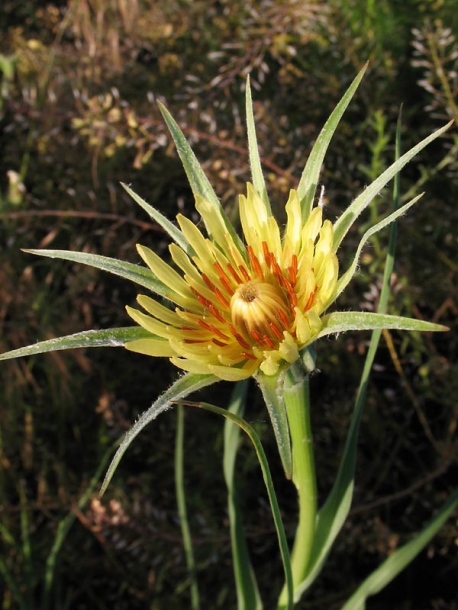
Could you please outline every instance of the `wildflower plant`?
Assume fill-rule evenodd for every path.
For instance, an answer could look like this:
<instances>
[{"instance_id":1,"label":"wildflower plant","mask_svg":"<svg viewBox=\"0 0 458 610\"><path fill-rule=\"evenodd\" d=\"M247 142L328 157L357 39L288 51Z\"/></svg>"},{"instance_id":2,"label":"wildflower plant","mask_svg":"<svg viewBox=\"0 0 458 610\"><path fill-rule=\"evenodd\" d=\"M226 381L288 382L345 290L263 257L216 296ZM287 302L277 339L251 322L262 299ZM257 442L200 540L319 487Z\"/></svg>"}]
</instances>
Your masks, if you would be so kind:
<instances>
[{"instance_id":1,"label":"wildflower plant","mask_svg":"<svg viewBox=\"0 0 458 610\"><path fill-rule=\"evenodd\" d=\"M363 247L372 236L395 221L420 199L420 194L366 230L346 270L339 270L338 249L356 220L378 194L412 158L451 126L445 125L405 153L359 194L334 223L328 219L317 191L321 168L331 138L367 67L363 67L324 126L312 150L296 189L291 190L285 206L287 224L282 232L272 213L262 170L256 139L249 79L246 88L247 129L252 179L238 201L241 235L233 227L177 123L162 104L160 108L185 169L205 231L179 213L175 225L124 184L126 191L170 236L171 265L146 246L138 245L138 252L146 267L92 254L55 250L27 250L34 254L86 264L131 280L142 289L137 299L139 308L126 307L135 326L105 330L92 330L42 342L0 355L1 360L56 350L85 347L120 347L152 357L165 357L185 373L153 403L128 432L116 452L101 489L104 493L123 454L140 431L155 417L178 402L203 408L226 417L224 470L227 483L238 609L259 609L263 607L241 529L240 510L234 492L234 468L239 428L245 431L253 442L263 473L277 530L285 575L285 585L276 607L291 609L317 577L350 509L357 442L365 389L381 329L416 331L446 331L445 326L385 313L392 260L388 256L380 305L378 312L335 311L333 305L354 276ZM310 415L309 377L315 366L315 344L321 337L357 330L374 331L347 439L333 488L323 505L318 508ZM248 378L254 377L262 392L270 416L285 474L297 488L299 512L295 541L290 556L266 456L254 429L242 418ZM458 502L456 493L418 537L397 551L364 582L345 605L348 610L364 608L367 597L378 592L414 558L444 522ZM192 393L221 380L237 382L229 408L184 401ZM181 484L177 486L189 567L194 566ZM192 608L201 607L195 579L192 586ZM178 467L177 480L183 475Z\"/></svg>"}]
</instances>

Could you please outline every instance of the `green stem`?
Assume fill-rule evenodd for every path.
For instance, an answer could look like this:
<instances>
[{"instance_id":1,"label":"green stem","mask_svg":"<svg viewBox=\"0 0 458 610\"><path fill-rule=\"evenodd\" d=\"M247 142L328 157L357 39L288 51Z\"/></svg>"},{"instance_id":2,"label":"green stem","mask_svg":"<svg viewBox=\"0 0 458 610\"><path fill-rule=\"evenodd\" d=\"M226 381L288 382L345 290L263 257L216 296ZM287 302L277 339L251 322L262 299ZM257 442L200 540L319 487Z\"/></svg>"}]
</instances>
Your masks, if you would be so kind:
<instances>
[{"instance_id":1,"label":"green stem","mask_svg":"<svg viewBox=\"0 0 458 610\"><path fill-rule=\"evenodd\" d=\"M287 371L284 388L284 398L286 406L292 444L293 470L292 480L297 489L299 506L299 520L292 552L291 561L294 589L306 578L308 568L310 563L315 532L317 508L317 496L314 459L310 415L309 377L299 364L295 364ZM286 590L284 589L281 594L279 601L279 609L284 607Z\"/></svg>"}]
</instances>

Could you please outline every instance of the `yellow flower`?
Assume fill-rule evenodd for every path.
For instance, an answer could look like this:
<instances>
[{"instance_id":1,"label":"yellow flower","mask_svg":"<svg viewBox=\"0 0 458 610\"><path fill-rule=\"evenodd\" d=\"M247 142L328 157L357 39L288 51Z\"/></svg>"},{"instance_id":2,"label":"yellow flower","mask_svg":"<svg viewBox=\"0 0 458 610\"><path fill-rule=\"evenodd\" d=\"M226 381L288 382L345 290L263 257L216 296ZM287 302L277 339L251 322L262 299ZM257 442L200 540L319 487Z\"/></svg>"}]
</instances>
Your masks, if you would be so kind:
<instances>
[{"instance_id":1,"label":"yellow flower","mask_svg":"<svg viewBox=\"0 0 458 610\"><path fill-rule=\"evenodd\" d=\"M150 297L139 295L138 302L147 313L128 307L128 313L137 323L151 333L152 337L126 343L127 349L152 356L169 357L174 365L192 373L214 375L222 379L234 381L249 377L259 369L267 375L276 375L281 368L296 361L302 348L314 341L321 328L320 317L335 297L338 272L338 262L333 247L333 226L329 220L322 221L322 207L316 207L302 226L300 201L296 191L292 190L286 205L287 221L282 239L278 224L252 185L247 184L247 196L239 196L239 211L245 244L242 248L230 234L219 211L201 196L196 196L196 207L206 225L208 237L204 236L194 223L182 215L176 216L181 232L195 253L189 257L176 243L169 246L171 257L180 272L176 271L151 250L143 246L138 246L139 253L152 272L168 289L167 298L176 305L173 311Z\"/></svg>"}]
</instances>

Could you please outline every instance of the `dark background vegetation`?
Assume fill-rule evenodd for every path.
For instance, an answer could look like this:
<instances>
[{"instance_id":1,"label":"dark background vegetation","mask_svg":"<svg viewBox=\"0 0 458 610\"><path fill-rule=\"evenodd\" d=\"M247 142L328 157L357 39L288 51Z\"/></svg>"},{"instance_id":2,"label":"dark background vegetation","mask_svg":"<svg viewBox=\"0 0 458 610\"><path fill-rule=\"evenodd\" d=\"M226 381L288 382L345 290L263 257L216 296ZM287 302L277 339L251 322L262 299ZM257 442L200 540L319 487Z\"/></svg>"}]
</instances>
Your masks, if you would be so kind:
<instances>
[{"instance_id":1,"label":"dark background vegetation","mask_svg":"<svg viewBox=\"0 0 458 610\"><path fill-rule=\"evenodd\" d=\"M167 239L119 187L121 180L172 219L179 209L196 220L190 188L154 101L160 98L179 122L229 214L234 217L236 196L249 178L243 109L245 77L250 72L263 165L275 212L281 216L289 188L294 187L319 129L363 63L370 58L370 68L333 140L322 175L329 218L334 219L373 178L392 162L395 124L402 103L404 151L451 118L457 120L458 16L453 2L445 0L357 0L318 2L303 0L67 0L2 0L0 11L0 351L90 328L106 328L130 324L123 307L135 301L136 287L92 269L21 253L21 248L44 247L86 251L138 262L135 245L138 241L166 255ZM110 448L178 373L168 363L115 349L55 353L4 363L0 368L0 598L3 609L189 609L189 590L176 507L173 477L174 411L168 412L141 434L125 456L105 497L100 502L95 489L86 502L79 502ZM445 335L385 333L376 361L360 441L353 512L312 592L298 608L337 610L359 582L391 552L414 535L457 486L457 364L457 129L425 150L401 175L404 197L427 190L420 204L401 221L390 312L442 322L452 329ZM208 413L186 412L186 483L203 609L236 607L222 469L222 422ZM320 498L330 489L340 456L369 337L362 333L322 342L319 348L319 374L312 379L313 417ZM457 609L458 557L455 515L411 567L368 605L368 609ZM244 441L238 463L246 513L246 530L266 607L272 609L283 579L275 532L259 469L250 446ZM388 235L382 234L366 248L358 276L339 303L339 309L369 310L376 307ZM247 418L257 426L270 456L288 535L295 533L295 496L290 484L284 481L265 410L253 386ZM376 220L390 206L390 189L384 189L340 253L342 266L366 223ZM232 386L221 383L201 395L224 407Z\"/></svg>"}]
</instances>

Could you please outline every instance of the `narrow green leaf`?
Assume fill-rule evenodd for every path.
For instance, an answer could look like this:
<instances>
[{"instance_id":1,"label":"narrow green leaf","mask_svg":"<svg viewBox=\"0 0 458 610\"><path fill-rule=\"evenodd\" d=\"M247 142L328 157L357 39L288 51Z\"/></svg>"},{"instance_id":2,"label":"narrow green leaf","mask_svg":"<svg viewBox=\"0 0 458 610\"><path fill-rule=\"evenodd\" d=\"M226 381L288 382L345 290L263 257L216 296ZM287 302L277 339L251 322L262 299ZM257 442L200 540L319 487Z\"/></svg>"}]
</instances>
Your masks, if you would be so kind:
<instances>
[{"instance_id":1,"label":"narrow green leaf","mask_svg":"<svg viewBox=\"0 0 458 610\"><path fill-rule=\"evenodd\" d=\"M223 463L224 475L228 493L228 509L235 580L237 596L237 610L262 610L262 604L253 568L250 559L243 528L243 512L240 505L239 492L236 476L235 464L240 440L240 427L234 424L231 420L226 418L224 429L224 452ZM242 419L245 408L249 379L236 383L227 411Z\"/></svg>"},{"instance_id":2,"label":"narrow green leaf","mask_svg":"<svg viewBox=\"0 0 458 610\"><path fill-rule=\"evenodd\" d=\"M439 530L450 516L458 504L458 491L456 491L449 500L439 511L423 530L412 540L397 550L376 569L359 587L343 607L342 610L364 610L366 606L366 602L367 598L376 594L389 584L404 568L408 566L423 549Z\"/></svg>"},{"instance_id":3,"label":"narrow green leaf","mask_svg":"<svg viewBox=\"0 0 458 610\"><path fill-rule=\"evenodd\" d=\"M133 191L128 185L121 183L121 185L134 200L137 203L145 210L152 219L156 221L179 246L190 256L191 256L195 253L187 241L180 229L154 208Z\"/></svg>"},{"instance_id":4,"label":"narrow green leaf","mask_svg":"<svg viewBox=\"0 0 458 610\"><path fill-rule=\"evenodd\" d=\"M191 532L187 512L184 478L184 410L182 405L178 405L177 414L177 427L175 441L175 457L174 461L175 471L175 484L178 513L182 535L187 567L190 579L191 599L191 606L192 610L200 610L200 599L192 541Z\"/></svg>"},{"instance_id":5,"label":"narrow green leaf","mask_svg":"<svg viewBox=\"0 0 458 610\"><path fill-rule=\"evenodd\" d=\"M363 330L386 329L417 331L442 332L449 330L445 326L421 320L400 316L369 312L335 312L325 315L322 319L323 325L321 330L318 335L318 338L331 334L350 331Z\"/></svg>"},{"instance_id":6,"label":"narrow green leaf","mask_svg":"<svg viewBox=\"0 0 458 610\"><path fill-rule=\"evenodd\" d=\"M307 220L312 208L323 162L325 155L332 137L346 109L357 89L362 78L368 66L367 62L353 81L325 124L316 141L310 154L302 174L297 190L301 205L303 223Z\"/></svg>"},{"instance_id":7,"label":"narrow green leaf","mask_svg":"<svg viewBox=\"0 0 458 610\"><path fill-rule=\"evenodd\" d=\"M185 401L179 401L183 404L193 407L201 408L224 417L230 420L239 426L249 437L255 449L262 472L264 481L268 495L274 521L277 533L279 544L285 575L286 586L288 592L286 605L281 610L293 610L293 584L288 546L280 511L267 458L258 435L253 427L234 413L207 403L196 403Z\"/></svg>"},{"instance_id":8,"label":"narrow green leaf","mask_svg":"<svg viewBox=\"0 0 458 610\"><path fill-rule=\"evenodd\" d=\"M164 105L159 102L157 103L174 141L179 156L184 168L194 196L199 195L201 196L214 206L222 218L227 229L240 251L244 253L245 249L239 237L224 211L213 188L210 183L190 146L178 125Z\"/></svg>"},{"instance_id":9,"label":"narrow green leaf","mask_svg":"<svg viewBox=\"0 0 458 610\"><path fill-rule=\"evenodd\" d=\"M253 186L264 203L269 216L271 213L271 209L263 173L262 168L257 141L256 133L253 110L253 106L251 93L250 80L248 75L246 83L246 110L247 130L249 154Z\"/></svg>"},{"instance_id":10,"label":"narrow green leaf","mask_svg":"<svg viewBox=\"0 0 458 610\"><path fill-rule=\"evenodd\" d=\"M143 413L137 421L125 435L109 467L101 488L100 495L104 494L115 471L124 454L138 434L152 421L161 413L172 407L172 403L184 398L193 392L201 389L214 383L220 379L212 375L200 375L189 373L179 378L176 382L155 401L147 411Z\"/></svg>"},{"instance_id":11,"label":"narrow green leaf","mask_svg":"<svg viewBox=\"0 0 458 610\"><path fill-rule=\"evenodd\" d=\"M398 159L388 168L357 197L348 207L334 224L334 251L336 251L350 228L356 219L362 212L380 192L387 183L414 157L424 148L440 136L455 123L452 121L447 124L423 140Z\"/></svg>"},{"instance_id":12,"label":"narrow green leaf","mask_svg":"<svg viewBox=\"0 0 458 610\"><path fill-rule=\"evenodd\" d=\"M23 580L19 574L20 581L15 579L12 573L8 568L6 562L0 554L0 575L8 588L14 600L18 605L17 607L21 610L27 610L29 607L28 603L23 592L24 588Z\"/></svg>"},{"instance_id":13,"label":"narrow green leaf","mask_svg":"<svg viewBox=\"0 0 458 610\"><path fill-rule=\"evenodd\" d=\"M337 283L337 289L336 298L343 292L357 270L359 259L363 248L371 236L375 234L401 216L423 196L423 193L422 193L391 214L381 221L377 223L365 232L359 244L352 262L350 266L344 274L339 279Z\"/></svg>"},{"instance_id":14,"label":"narrow green leaf","mask_svg":"<svg viewBox=\"0 0 458 610\"><path fill-rule=\"evenodd\" d=\"M54 259L60 259L83 264L120 276L148 289L149 290L167 298L170 291L163 283L156 279L152 271L144 267L139 266L120 260L93 254L61 250L33 249L26 249L25 252Z\"/></svg>"},{"instance_id":15,"label":"narrow green leaf","mask_svg":"<svg viewBox=\"0 0 458 610\"><path fill-rule=\"evenodd\" d=\"M21 348L0 354L0 360L5 360L28 356L54 351L70 349L100 347L123 347L126 343L137 339L146 338L151 338L152 334L139 326L110 329L84 331L66 336L43 341Z\"/></svg>"},{"instance_id":16,"label":"narrow green leaf","mask_svg":"<svg viewBox=\"0 0 458 610\"><path fill-rule=\"evenodd\" d=\"M259 370L256 374L256 379L259 384L261 390L268 410L285 474L289 480L292 476L292 458L291 445L286 407L283 394L284 380L284 373L276 376L271 376L265 375Z\"/></svg>"}]
</instances>

